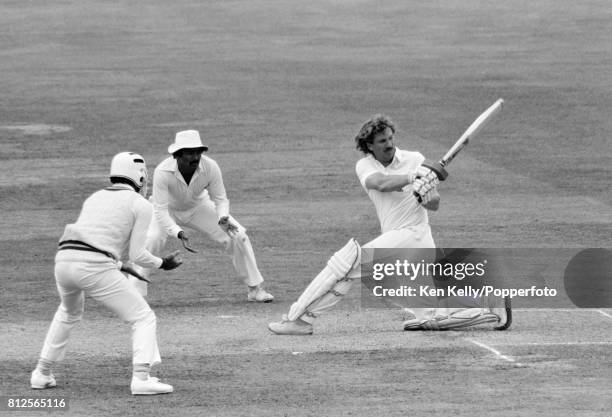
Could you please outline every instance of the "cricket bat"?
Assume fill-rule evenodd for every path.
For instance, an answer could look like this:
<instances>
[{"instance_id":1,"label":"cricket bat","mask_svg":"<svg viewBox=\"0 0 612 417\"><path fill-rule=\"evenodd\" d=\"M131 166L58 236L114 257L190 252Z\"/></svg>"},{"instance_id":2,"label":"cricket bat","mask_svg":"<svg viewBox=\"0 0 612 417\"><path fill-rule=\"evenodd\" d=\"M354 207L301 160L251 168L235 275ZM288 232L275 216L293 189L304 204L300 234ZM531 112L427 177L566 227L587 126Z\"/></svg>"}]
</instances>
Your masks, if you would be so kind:
<instances>
[{"instance_id":1,"label":"cricket bat","mask_svg":"<svg viewBox=\"0 0 612 417\"><path fill-rule=\"evenodd\" d=\"M494 116L500 112L503 106L504 100L500 98L480 115L478 117L466 130L446 153L438 162L428 161L426 160L422 165L434 171L437 175L440 181L444 181L449 175L446 168L450 163L469 142L473 138L477 136L484 127ZM418 193L414 192L414 195L420 200Z\"/></svg>"}]
</instances>

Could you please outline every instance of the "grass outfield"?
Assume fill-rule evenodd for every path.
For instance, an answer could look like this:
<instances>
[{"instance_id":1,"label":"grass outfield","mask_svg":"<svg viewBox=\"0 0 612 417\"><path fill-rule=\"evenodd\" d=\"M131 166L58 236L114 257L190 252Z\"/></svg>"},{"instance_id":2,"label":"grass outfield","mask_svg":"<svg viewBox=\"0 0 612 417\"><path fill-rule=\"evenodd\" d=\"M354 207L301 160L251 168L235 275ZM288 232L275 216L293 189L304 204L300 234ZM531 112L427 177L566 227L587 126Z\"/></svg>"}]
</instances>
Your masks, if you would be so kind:
<instances>
[{"instance_id":1,"label":"grass outfield","mask_svg":"<svg viewBox=\"0 0 612 417\"><path fill-rule=\"evenodd\" d=\"M609 394L612 310L518 310L510 332L493 332L486 328L440 333L403 333L400 311L361 308L359 287L319 321L311 338L271 336L265 325L283 314L332 253L353 236L364 244L379 234L375 212L353 173L358 154L351 139L363 121L376 112L388 113L398 125L397 145L438 159L474 118L499 97L505 98L504 110L450 166L451 178L440 186L442 208L430 216L436 244L443 247L610 248L612 235L611 144L612 78L609 73L612 17L607 1L530 1L491 2L471 0L441 2L373 1L199 1L85 2L3 2L0 8L0 261L4 266L0 272L0 396L48 396L69 398L70 411L54 415L301 416L430 416L605 416L612 405ZM223 171L234 216L247 227L268 289L277 297L273 304L249 305L225 252L198 235L192 238L201 255L186 254L186 265L173 272L155 275L148 299L157 315L162 359L157 374L176 387L173 395L139 398L129 395L131 353L128 328L90 299L83 320L74 332L66 360L57 369L58 389L33 393L27 383L58 301L52 276L55 245L66 223L74 221L84 198L104 185L111 156L126 149L144 154L151 174L177 130L198 128ZM15 415L40 415L22 411Z\"/></svg>"}]
</instances>

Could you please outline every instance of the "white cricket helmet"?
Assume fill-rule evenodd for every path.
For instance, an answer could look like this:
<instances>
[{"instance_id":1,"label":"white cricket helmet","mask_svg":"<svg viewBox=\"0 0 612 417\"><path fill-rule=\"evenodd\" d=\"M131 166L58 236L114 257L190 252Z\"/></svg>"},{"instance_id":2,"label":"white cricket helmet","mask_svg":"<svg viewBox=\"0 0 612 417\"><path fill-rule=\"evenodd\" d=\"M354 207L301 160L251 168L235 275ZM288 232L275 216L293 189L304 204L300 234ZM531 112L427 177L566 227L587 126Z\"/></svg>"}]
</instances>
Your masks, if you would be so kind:
<instances>
[{"instance_id":1,"label":"white cricket helmet","mask_svg":"<svg viewBox=\"0 0 612 417\"><path fill-rule=\"evenodd\" d=\"M118 177L130 180L138 189L137 191L144 195L146 194L147 176L147 170L144 158L140 155L133 152L122 152L115 155L112 160L111 164L109 177Z\"/></svg>"}]
</instances>

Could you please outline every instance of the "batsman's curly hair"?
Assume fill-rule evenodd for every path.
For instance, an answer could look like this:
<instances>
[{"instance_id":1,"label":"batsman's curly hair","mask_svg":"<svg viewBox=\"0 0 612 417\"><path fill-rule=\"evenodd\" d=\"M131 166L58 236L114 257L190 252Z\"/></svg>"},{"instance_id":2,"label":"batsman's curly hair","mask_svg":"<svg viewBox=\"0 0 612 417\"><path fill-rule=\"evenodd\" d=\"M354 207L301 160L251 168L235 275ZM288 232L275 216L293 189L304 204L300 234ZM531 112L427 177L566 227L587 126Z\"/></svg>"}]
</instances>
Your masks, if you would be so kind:
<instances>
[{"instance_id":1,"label":"batsman's curly hair","mask_svg":"<svg viewBox=\"0 0 612 417\"><path fill-rule=\"evenodd\" d=\"M381 114L376 114L363 124L363 125L355 138L356 148L365 154L373 153L368 148L367 144L373 143L374 136L379 133L384 132L386 128L390 128L393 133L395 133L395 124L388 116Z\"/></svg>"}]
</instances>

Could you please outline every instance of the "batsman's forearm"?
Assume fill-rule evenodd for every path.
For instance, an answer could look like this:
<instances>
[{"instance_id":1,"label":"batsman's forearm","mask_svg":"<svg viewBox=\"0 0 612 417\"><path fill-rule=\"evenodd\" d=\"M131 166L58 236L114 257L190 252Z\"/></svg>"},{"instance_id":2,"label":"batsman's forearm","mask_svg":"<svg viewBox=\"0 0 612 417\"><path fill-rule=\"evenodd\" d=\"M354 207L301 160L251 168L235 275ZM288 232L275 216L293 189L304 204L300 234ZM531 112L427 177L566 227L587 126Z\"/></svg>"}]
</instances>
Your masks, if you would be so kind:
<instances>
[{"instance_id":1,"label":"batsman's forearm","mask_svg":"<svg viewBox=\"0 0 612 417\"><path fill-rule=\"evenodd\" d=\"M410 184L414 181L414 176L410 175L386 175L381 173L373 175L366 180L366 186L369 188L374 189L381 192L385 192L402 191L405 186Z\"/></svg>"}]
</instances>

